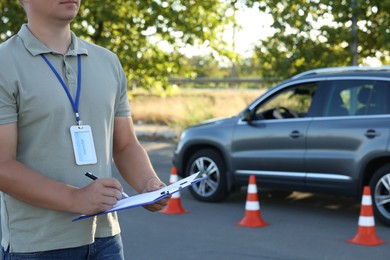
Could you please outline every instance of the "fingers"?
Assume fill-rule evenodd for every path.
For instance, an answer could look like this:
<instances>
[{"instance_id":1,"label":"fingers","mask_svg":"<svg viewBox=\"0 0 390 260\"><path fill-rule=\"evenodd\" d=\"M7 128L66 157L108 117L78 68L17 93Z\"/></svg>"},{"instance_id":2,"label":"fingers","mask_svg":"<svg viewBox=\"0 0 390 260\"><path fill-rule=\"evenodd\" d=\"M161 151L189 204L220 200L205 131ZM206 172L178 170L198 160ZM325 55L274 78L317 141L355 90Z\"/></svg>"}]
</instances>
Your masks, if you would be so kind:
<instances>
[{"instance_id":1,"label":"fingers","mask_svg":"<svg viewBox=\"0 0 390 260\"><path fill-rule=\"evenodd\" d=\"M153 178L147 181L144 189L143 192L149 192L157 190L162 188L166 186L162 181L157 178ZM154 212L159 211L165 208L166 207L171 196L167 196L169 197L166 197L153 204L145 205L144 208L150 211Z\"/></svg>"},{"instance_id":2,"label":"fingers","mask_svg":"<svg viewBox=\"0 0 390 260\"><path fill-rule=\"evenodd\" d=\"M90 184L82 189L81 190L82 194L83 195L79 196L80 200L79 202L80 206L83 205L82 208L83 214L94 214L111 209L122 197L122 187L120 183L116 179L110 178L101 178L96 180L95 180Z\"/></svg>"},{"instance_id":3,"label":"fingers","mask_svg":"<svg viewBox=\"0 0 390 260\"><path fill-rule=\"evenodd\" d=\"M145 204L144 208L152 212L155 212L163 210L167 205L167 203L161 203L161 201L155 203L154 204L146 205ZM163 199L168 201L170 199L168 198Z\"/></svg>"},{"instance_id":4,"label":"fingers","mask_svg":"<svg viewBox=\"0 0 390 260\"><path fill-rule=\"evenodd\" d=\"M160 211L164 209L168 204L169 200L170 200L171 196L167 196L169 197L166 197L153 204L147 205L144 206L144 208L152 212Z\"/></svg>"},{"instance_id":5,"label":"fingers","mask_svg":"<svg viewBox=\"0 0 390 260\"><path fill-rule=\"evenodd\" d=\"M122 186L119 181L113 178L102 178L95 181L100 187L101 195L111 198L115 198L117 200L115 201L122 199L122 193L123 189Z\"/></svg>"},{"instance_id":6,"label":"fingers","mask_svg":"<svg viewBox=\"0 0 390 260\"><path fill-rule=\"evenodd\" d=\"M152 178L147 181L144 188L143 193L146 192L154 191L166 186L166 185L157 178Z\"/></svg>"},{"instance_id":7,"label":"fingers","mask_svg":"<svg viewBox=\"0 0 390 260\"><path fill-rule=\"evenodd\" d=\"M122 193L118 189L109 187L104 187L106 188L102 189L101 194L102 196L106 197L114 202L114 204L119 200L123 199L122 198Z\"/></svg>"},{"instance_id":8,"label":"fingers","mask_svg":"<svg viewBox=\"0 0 390 260\"><path fill-rule=\"evenodd\" d=\"M96 182L100 182L100 184L106 188L112 188L117 190L121 193L123 189L122 186L119 181L113 178L102 178L95 181Z\"/></svg>"}]
</instances>

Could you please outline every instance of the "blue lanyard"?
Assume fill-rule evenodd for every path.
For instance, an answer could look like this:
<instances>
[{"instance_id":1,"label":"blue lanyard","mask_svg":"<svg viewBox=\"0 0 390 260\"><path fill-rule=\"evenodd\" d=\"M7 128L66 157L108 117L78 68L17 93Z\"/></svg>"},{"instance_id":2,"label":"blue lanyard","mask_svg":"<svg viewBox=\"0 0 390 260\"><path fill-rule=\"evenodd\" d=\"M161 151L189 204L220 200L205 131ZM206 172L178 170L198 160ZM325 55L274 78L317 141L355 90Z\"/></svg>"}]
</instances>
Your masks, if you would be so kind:
<instances>
[{"instance_id":1,"label":"blue lanyard","mask_svg":"<svg viewBox=\"0 0 390 260\"><path fill-rule=\"evenodd\" d=\"M79 113L78 111L80 95L81 87L81 58L79 54L78 57L78 74L77 85L76 100L74 101L71 95L67 86L57 71L48 59L42 54L40 54L41 56L45 61L54 73L61 84L67 95L75 113L76 121L79 126L83 123L80 119Z\"/></svg>"}]
</instances>

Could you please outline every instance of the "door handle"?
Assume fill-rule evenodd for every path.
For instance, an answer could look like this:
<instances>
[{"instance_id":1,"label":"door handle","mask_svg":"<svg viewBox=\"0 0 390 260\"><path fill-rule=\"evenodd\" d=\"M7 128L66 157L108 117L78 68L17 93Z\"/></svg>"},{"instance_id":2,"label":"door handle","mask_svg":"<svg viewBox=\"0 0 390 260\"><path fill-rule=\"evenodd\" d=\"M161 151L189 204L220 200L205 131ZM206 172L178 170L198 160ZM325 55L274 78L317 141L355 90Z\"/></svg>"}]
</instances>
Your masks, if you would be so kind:
<instances>
[{"instance_id":1,"label":"door handle","mask_svg":"<svg viewBox=\"0 0 390 260\"><path fill-rule=\"evenodd\" d=\"M376 131L377 130L372 129L370 129L366 131L365 134L366 137L371 139L376 137L380 135L381 134Z\"/></svg>"},{"instance_id":2,"label":"door handle","mask_svg":"<svg viewBox=\"0 0 390 260\"><path fill-rule=\"evenodd\" d=\"M298 130L295 130L290 133L290 137L294 139L298 138L303 137L303 133L302 135Z\"/></svg>"}]
</instances>

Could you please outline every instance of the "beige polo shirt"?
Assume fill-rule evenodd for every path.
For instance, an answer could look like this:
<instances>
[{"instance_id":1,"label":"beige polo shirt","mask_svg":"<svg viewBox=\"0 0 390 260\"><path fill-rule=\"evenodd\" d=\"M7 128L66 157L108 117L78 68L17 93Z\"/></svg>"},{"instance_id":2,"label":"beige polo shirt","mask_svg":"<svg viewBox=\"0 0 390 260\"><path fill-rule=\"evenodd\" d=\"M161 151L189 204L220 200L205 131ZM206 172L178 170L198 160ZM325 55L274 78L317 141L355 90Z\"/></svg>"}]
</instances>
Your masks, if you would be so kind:
<instances>
[{"instance_id":1,"label":"beige polo shirt","mask_svg":"<svg viewBox=\"0 0 390 260\"><path fill-rule=\"evenodd\" d=\"M17 157L18 161L52 179L79 187L89 184L91 180L84 176L85 171L89 171L100 177L112 177L112 154L114 117L130 116L130 109L127 94L127 82L121 65L116 55L106 49L84 41L78 38L72 33L72 44L65 55L54 52L35 38L26 25L23 25L19 33L0 45L0 124L17 123L18 134ZM33 252L81 246L92 243L95 237L103 237L118 234L120 230L116 213L75 222L70 221L78 215L35 207L17 200L1 192L1 207L2 247L9 247L11 252ZM97 164L80 166L76 164L70 135L70 127L76 124L73 108L64 90L56 76L39 54L44 54L62 77L74 100L76 96L78 68L77 55L81 55L81 92L79 104L79 115L84 124L91 125L97 157Z\"/></svg>"}]
</instances>

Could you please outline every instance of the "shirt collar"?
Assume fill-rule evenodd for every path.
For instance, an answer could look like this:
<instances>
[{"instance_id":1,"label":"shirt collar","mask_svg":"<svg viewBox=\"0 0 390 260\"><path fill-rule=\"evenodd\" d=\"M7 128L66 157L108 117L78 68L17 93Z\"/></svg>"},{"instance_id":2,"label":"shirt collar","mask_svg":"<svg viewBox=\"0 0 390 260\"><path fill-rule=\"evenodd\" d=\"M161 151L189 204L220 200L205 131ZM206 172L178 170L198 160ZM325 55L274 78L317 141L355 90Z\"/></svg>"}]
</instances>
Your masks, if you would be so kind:
<instances>
[{"instance_id":1,"label":"shirt collar","mask_svg":"<svg viewBox=\"0 0 390 260\"><path fill-rule=\"evenodd\" d=\"M24 24L18 33L18 35L22 40L26 49L34 56L38 56L37 55L50 53L54 54L58 54L58 53L49 48L35 37L31 32L26 24ZM72 31L71 33L71 43L69 48L66 54L64 55L69 56L76 56L80 54L82 55L83 54L88 55L88 53L87 49L81 47L80 39L76 37L76 36Z\"/></svg>"}]
</instances>

